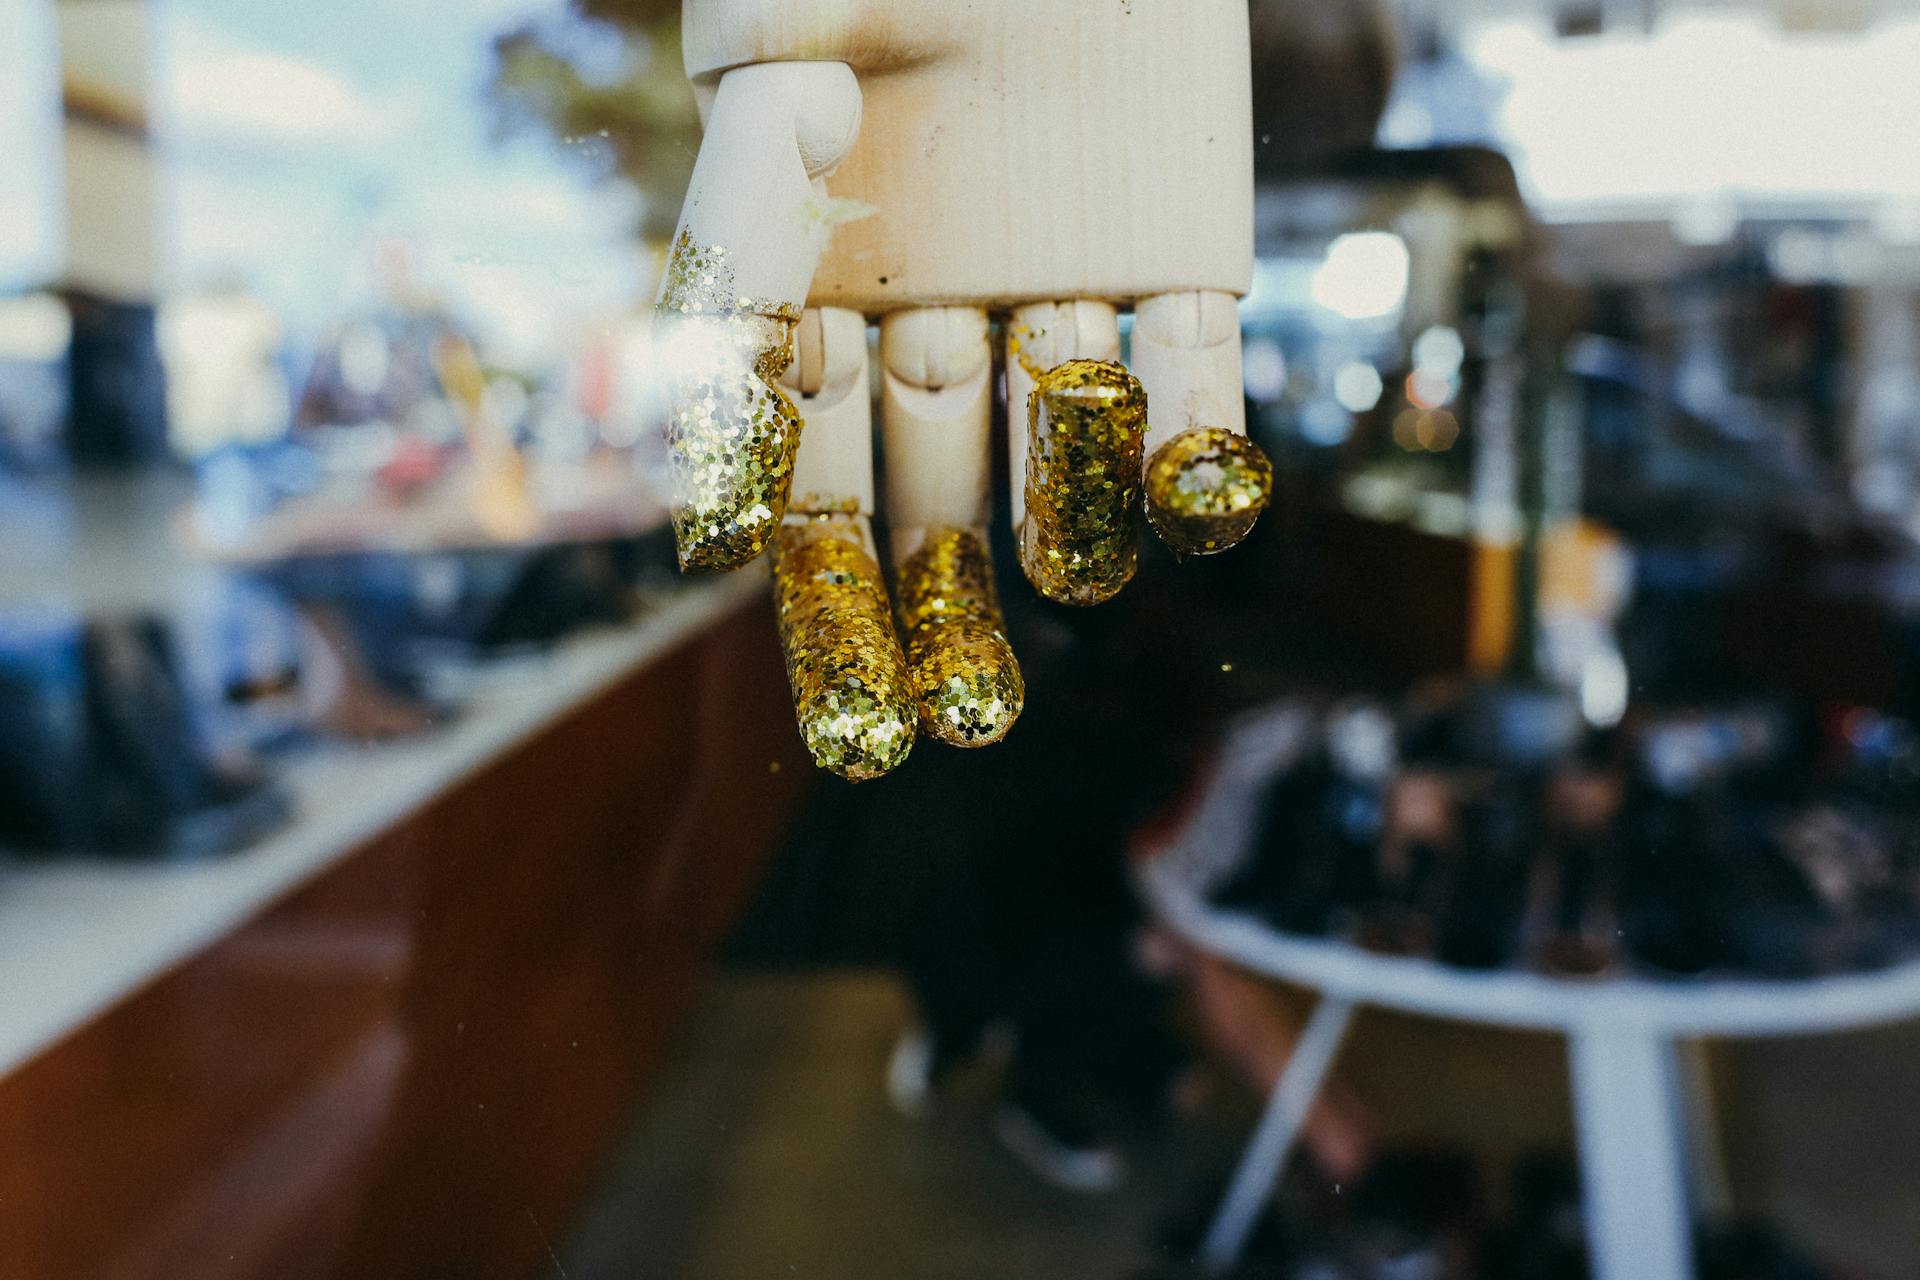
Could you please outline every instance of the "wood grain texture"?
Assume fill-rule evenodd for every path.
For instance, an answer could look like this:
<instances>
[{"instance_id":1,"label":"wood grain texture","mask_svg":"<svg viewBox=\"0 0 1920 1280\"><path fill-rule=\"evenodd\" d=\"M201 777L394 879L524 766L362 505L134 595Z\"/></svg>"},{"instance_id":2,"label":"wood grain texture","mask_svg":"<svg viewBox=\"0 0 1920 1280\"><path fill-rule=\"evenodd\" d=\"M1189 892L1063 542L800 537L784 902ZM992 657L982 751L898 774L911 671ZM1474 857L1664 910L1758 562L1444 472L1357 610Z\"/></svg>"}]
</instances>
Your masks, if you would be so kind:
<instances>
[{"instance_id":1,"label":"wood grain texture","mask_svg":"<svg viewBox=\"0 0 1920 1280\"><path fill-rule=\"evenodd\" d=\"M764 713L783 698L783 679L764 606L737 613L523 744L0 1082L0 1276L5 1280L272 1277L527 1277L543 1264L678 1017L704 954L729 924L810 771L788 721Z\"/></svg>"},{"instance_id":2,"label":"wood grain texture","mask_svg":"<svg viewBox=\"0 0 1920 1280\"><path fill-rule=\"evenodd\" d=\"M960 304L1004 308L1027 302L1086 297L1125 302L1159 293L1199 288L1245 294L1252 267L1252 129L1247 7L1241 0L687 0L683 32L688 72L706 88L731 66L783 60L839 60L853 66L865 98L860 136L829 186L834 197L872 205L873 215L840 226L814 283L811 302L876 315L910 306Z\"/></svg>"}]
</instances>

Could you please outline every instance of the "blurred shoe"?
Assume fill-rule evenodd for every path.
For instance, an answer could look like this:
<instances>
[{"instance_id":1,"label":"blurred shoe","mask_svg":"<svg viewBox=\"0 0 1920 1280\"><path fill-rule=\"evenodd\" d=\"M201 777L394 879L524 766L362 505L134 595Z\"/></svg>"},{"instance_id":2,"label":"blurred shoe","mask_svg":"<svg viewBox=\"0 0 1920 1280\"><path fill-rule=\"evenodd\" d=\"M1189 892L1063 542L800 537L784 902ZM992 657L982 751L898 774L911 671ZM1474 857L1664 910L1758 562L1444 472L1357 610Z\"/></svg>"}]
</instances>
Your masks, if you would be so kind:
<instances>
[{"instance_id":1,"label":"blurred shoe","mask_svg":"<svg viewBox=\"0 0 1920 1280\"><path fill-rule=\"evenodd\" d=\"M1440 918L1436 954L1446 964L1469 969L1495 969L1510 963L1518 946L1527 877L1526 868L1532 834L1526 797L1520 788L1489 783L1461 806L1463 842L1455 879Z\"/></svg>"},{"instance_id":2,"label":"blurred shoe","mask_svg":"<svg viewBox=\"0 0 1920 1280\"><path fill-rule=\"evenodd\" d=\"M885 1075L886 1093L895 1111L910 1119L921 1119L930 1111L933 1089L932 1076L933 1050L930 1037L924 1029L915 1027L902 1032L890 1056Z\"/></svg>"},{"instance_id":3,"label":"blurred shoe","mask_svg":"<svg viewBox=\"0 0 1920 1280\"><path fill-rule=\"evenodd\" d=\"M994 1131L1001 1144L1036 1176L1061 1189L1092 1194L1116 1189L1125 1179L1125 1160L1118 1151L1084 1127L1064 1117L1044 1116L1022 1105L1010 1103L1001 1105L994 1120Z\"/></svg>"},{"instance_id":4,"label":"blurred shoe","mask_svg":"<svg viewBox=\"0 0 1920 1280\"><path fill-rule=\"evenodd\" d=\"M1480 1275L1478 1242L1485 1218L1477 1162L1468 1151L1444 1148L1408 1148L1380 1153L1354 1190L1347 1232L1350 1253L1361 1264L1357 1270L1369 1280L1444 1280L1445 1276Z\"/></svg>"},{"instance_id":5,"label":"blurred shoe","mask_svg":"<svg viewBox=\"0 0 1920 1280\"><path fill-rule=\"evenodd\" d=\"M1522 936L1533 967L1560 977L1588 978L1614 971L1620 961L1615 851L1608 843L1573 839L1551 839L1537 853L1528 880Z\"/></svg>"},{"instance_id":6,"label":"blurred shoe","mask_svg":"<svg viewBox=\"0 0 1920 1280\"><path fill-rule=\"evenodd\" d=\"M1511 1220L1493 1234L1488 1243L1483 1271L1489 1280L1587 1280L1591 1273L1587 1258L1584 1210L1578 1168L1570 1154L1554 1151L1523 1156L1512 1168L1509 1198L1512 1208Z\"/></svg>"},{"instance_id":7,"label":"blurred shoe","mask_svg":"<svg viewBox=\"0 0 1920 1280\"><path fill-rule=\"evenodd\" d=\"M894 1109L909 1119L922 1119L931 1111L944 1084L954 1072L974 1062L990 1068L1004 1068L1017 1039L1005 1022L995 1021L959 1044L950 1037L939 1037L922 1025L915 1025L902 1032L891 1053L885 1073L885 1090Z\"/></svg>"}]
</instances>

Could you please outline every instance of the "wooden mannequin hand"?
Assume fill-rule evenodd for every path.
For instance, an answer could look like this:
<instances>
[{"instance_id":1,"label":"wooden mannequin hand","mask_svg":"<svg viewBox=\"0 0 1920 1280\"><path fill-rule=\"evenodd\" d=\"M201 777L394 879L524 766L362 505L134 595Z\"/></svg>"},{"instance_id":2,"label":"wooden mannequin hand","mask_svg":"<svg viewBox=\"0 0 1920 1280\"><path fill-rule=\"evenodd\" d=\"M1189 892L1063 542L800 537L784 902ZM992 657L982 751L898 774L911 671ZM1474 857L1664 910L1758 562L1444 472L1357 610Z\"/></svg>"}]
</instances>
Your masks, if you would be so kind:
<instances>
[{"instance_id":1,"label":"wooden mannequin hand","mask_svg":"<svg viewBox=\"0 0 1920 1280\"><path fill-rule=\"evenodd\" d=\"M1133 573L1138 512L1181 554L1211 554L1242 539L1267 501L1271 470L1244 435L1236 296L1246 290L1253 260L1247 6L1232 0L685 0L686 60L708 124L660 298L673 390L669 436L676 481L675 532L684 569L731 570L774 546L782 635L802 731L820 764L858 780L902 761L918 729L961 746L997 742L1016 718L1024 695L987 566L993 315L1005 318L1014 522L1026 577L1050 600L1087 605L1112 597ZM896 637L868 523L875 510L866 325L880 319L888 506L901 642ZM1134 309L1133 374L1119 365L1119 310Z\"/></svg>"}]
</instances>

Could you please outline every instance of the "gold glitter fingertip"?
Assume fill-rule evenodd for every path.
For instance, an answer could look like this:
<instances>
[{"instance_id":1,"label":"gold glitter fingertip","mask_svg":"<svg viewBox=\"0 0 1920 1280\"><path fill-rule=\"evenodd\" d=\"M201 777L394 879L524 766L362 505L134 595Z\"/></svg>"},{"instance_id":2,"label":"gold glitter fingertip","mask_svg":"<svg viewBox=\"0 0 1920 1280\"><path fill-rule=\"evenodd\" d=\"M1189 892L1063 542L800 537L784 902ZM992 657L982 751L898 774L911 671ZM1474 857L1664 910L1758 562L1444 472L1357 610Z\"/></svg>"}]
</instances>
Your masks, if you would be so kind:
<instances>
[{"instance_id":1,"label":"gold glitter fingertip","mask_svg":"<svg viewBox=\"0 0 1920 1280\"><path fill-rule=\"evenodd\" d=\"M965 528L930 532L922 545L900 568L897 587L899 617L923 730L939 740L958 747L982 747L1002 740L1023 708L1024 686L1020 668L1007 639L989 560L981 535Z\"/></svg>"},{"instance_id":2,"label":"gold glitter fingertip","mask_svg":"<svg viewBox=\"0 0 1920 1280\"><path fill-rule=\"evenodd\" d=\"M1184 431L1158 448L1147 463L1145 486L1147 519L1163 541L1181 556L1214 554L1234 546L1246 537L1272 498L1272 466L1263 452L1247 437L1213 426Z\"/></svg>"},{"instance_id":3,"label":"gold glitter fingertip","mask_svg":"<svg viewBox=\"0 0 1920 1280\"><path fill-rule=\"evenodd\" d=\"M695 245L683 230L672 249L658 310L669 380L668 448L673 486L671 514L681 568L690 572L726 571L750 562L769 544L786 511L802 421L777 382L791 364L798 308L736 296L726 248Z\"/></svg>"},{"instance_id":4,"label":"gold glitter fingertip","mask_svg":"<svg viewBox=\"0 0 1920 1280\"><path fill-rule=\"evenodd\" d=\"M1063 604L1094 605L1113 597L1132 576L1137 558L1133 527L1140 494L1147 399L1139 380L1117 362L1074 359L1041 374L1030 397L1024 519L1020 532L1020 561L1027 578L1043 596Z\"/></svg>"},{"instance_id":5,"label":"gold glitter fingertip","mask_svg":"<svg viewBox=\"0 0 1920 1280\"><path fill-rule=\"evenodd\" d=\"M881 573L855 520L843 515L782 524L776 546L775 589L779 632L800 732L817 765L856 782L882 775L905 761L914 740L915 706L904 655L894 633Z\"/></svg>"}]
</instances>

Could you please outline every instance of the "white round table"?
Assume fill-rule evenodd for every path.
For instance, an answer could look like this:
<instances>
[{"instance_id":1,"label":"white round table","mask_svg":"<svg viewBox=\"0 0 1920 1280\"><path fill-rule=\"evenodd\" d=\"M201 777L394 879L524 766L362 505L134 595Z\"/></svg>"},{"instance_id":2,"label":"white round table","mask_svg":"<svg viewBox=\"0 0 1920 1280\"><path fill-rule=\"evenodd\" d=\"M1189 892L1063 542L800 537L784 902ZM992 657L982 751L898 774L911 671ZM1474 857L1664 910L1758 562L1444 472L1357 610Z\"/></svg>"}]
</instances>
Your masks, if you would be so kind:
<instances>
[{"instance_id":1,"label":"white round table","mask_svg":"<svg viewBox=\"0 0 1920 1280\"><path fill-rule=\"evenodd\" d=\"M1203 894L1206 883L1220 871L1218 852L1196 847L1190 839L1214 823L1203 822L1143 864L1138 879L1157 917L1192 945L1264 976L1319 991L1322 996L1268 1102L1203 1246L1203 1261L1217 1271L1236 1261L1359 1007L1365 1005L1463 1022L1557 1032L1567 1036L1589 1247L1595 1280L1688 1280L1693 1275L1690 1200L1684 1157L1686 1128L1676 1051L1682 1043L1703 1038L1761 1038L1843 1031L1920 1015L1920 959L1883 971L1800 981L1617 978L1565 979L1516 970L1468 971L1428 960L1371 954L1344 942L1286 935L1250 915L1214 907Z\"/></svg>"}]
</instances>

